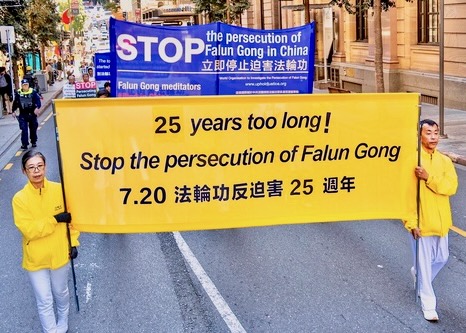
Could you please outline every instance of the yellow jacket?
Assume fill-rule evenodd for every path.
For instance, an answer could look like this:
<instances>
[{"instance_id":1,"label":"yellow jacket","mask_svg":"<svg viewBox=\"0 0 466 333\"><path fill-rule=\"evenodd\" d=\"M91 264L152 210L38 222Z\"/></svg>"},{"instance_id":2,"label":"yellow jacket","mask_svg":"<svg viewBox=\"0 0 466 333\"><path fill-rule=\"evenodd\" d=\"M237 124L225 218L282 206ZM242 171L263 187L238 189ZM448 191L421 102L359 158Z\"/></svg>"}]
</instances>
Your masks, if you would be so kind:
<instances>
[{"instance_id":1,"label":"yellow jacket","mask_svg":"<svg viewBox=\"0 0 466 333\"><path fill-rule=\"evenodd\" d=\"M419 226L422 236L438 236L443 237L447 235L450 227L452 226L452 218L449 197L455 194L458 186L458 180L456 172L452 162L448 157L435 150L431 155L421 147L421 165L429 175L428 181L420 180L420 192L419 194L420 200ZM405 222L406 229L411 230L417 227L417 221L413 220Z\"/></svg>"},{"instance_id":2,"label":"yellow jacket","mask_svg":"<svg viewBox=\"0 0 466 333\"><path fill-rule=\"evenodd\" d=\"M25 270L32 271L36 271L42 269L57 269L67 264L69 260L69 248L67 234L67 223L58 223L53 216L64 211L64 205L61 187L59 183L51 182L44 178L44 187L36 190L30 182L25 185L23 189L16 193L12 201L13 215L15 224L22 234L23 258L22 266ZM79 232L74 230L70 226L72 246L79 246Z\"/></svg>"}]
</instances>

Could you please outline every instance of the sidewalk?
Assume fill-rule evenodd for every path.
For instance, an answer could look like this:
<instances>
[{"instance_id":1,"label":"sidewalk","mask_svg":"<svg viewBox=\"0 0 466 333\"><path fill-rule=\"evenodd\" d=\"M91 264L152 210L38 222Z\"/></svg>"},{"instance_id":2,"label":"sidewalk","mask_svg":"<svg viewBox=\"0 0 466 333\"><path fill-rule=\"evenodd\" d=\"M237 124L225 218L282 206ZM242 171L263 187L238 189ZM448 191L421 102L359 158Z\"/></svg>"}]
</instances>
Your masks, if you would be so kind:
<instances>
[{"instance_id":1,"label":"sidewalk","mask_svg":"<svg viewBox=\"0 0 466 333\"><path fill-rule=\"evenodd\" d=\"M453 162L466 166L466 111L444 108L444 132L447 137L441 139L437 149L450 157ZM19 151L21 143L19 142L20 132L17 120L10 115L6 115L3 119L0 119L0 161L4 154L12 145L16 144ZM43 93L41 113L51 105L53 99L57 98L61 93L65 80L59 82L57 81L53 86L49 87L47 92ZM422 104L421 109L421 119L429 118L439 123L439 109L437 105ZM328 93L327 90L314 89L314 93ZM396 124L386 124L391 125L396 126ZM0 165L1 169L5 165Z\"/></svg>"},{"instance_id":2,"label":"sidewalk","mask_svg":"<svg viewBox=\"0 0 466 333\"><path fill-rule=\"evenodd\" d=\"M11 115L6 115L0 119L0 160L6 151L13 145L17 145L18 150L20 149L21 143L19 140L21 132L19 128L18 121ZM53 86L49 86L47 92L42 93L41 108L41 115L51 104L53 99L57 98L61 93L65 80L61 81L57 81ZM1 169L5 165L0 165Z\"/></svg>"}]
</instances>

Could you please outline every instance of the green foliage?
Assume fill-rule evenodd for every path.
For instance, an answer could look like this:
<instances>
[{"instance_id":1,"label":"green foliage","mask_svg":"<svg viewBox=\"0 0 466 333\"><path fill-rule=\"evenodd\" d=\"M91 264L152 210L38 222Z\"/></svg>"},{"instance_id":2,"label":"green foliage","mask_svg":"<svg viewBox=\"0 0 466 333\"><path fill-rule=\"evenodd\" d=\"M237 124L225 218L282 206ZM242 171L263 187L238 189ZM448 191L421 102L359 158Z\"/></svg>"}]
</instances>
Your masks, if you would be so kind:
<instances>
[{"instance_id":1,"label":"green foliage","mask_svg":"<svg viewBox=\"0 0 466 333\"><path fill-rule=\"evenodd\" d=\"M210 22L216 22L218 21L228 23L234 23L240 18L241 14L251 6L249 0L229 0L227 4L227 0L193 0L195 7L196 13L206 13L208 16Z\"/></svg>"},{"instance_id":2,"label":"green foliage","mask_svg":"<svg viewBox=\"0 0 466 333\"><path fill-rule=\"evenodd\" d=\"M329 5L335 5L341 8L343 7L350 14L356 14L358 7L362 10L366 10L373 7L374 5L374 0L363 0L357 5L354 4L354 1L346 0L331 0ZM381 0L381 7L383 11L388 11L390 7L395 7L396 4L395 1L389 0ZM411 0L406 0L409 1L413 1Z\"/></svg>"},{"instance_id":3,"label":"green foliage","mask_svg":"<svg viewBox=\"0 0 466 333\"><path fill-rule=\"evenodd\" d=\"M34 40L34 37L28 26L28 20L26 16L25 11L24 1L19 1L19 6L11 7L0 7L0 25L5 26L13 26L14 28L17 44L23 46L27 46L30 42ZM5 53L7 50L7 44L1 44L1 48ZM22 46L14 53L19 53L21 56ZM32 44L31 47L35 47Z\"/></svg>"},{"instance_id":4,"label":"green foliage","mask_svg":"<svg viewBox=\"0 0 466 333\"><path fill-rule=\"evenodd\" d=\"M44 45L49 45L47 44L52 41L59 42L61 35L59 25L61 21L61 16L58 14L56 5L53 0L30 0L26 13L29 19L29 26L36 39L36 41Z\"/></svg>"},{"instance_id":5,"label":"green foliage","mask_svg":"<svg viewBox=\"0 0 466 333\"><path fill-rule=\"evenodd\" d=\"M51 41L60 41L60 34L59 25L61 18L57 11L57 7L53 0L17 0L18 6L12 7L2 6L0 9L0 25L5 25L14 26L16 35L15 52L16 58L21 57L27 52L37 52L40 45L48 45ZM2 48L5 49L6 45L2 45Z\"/></svg>"}]
</instances>

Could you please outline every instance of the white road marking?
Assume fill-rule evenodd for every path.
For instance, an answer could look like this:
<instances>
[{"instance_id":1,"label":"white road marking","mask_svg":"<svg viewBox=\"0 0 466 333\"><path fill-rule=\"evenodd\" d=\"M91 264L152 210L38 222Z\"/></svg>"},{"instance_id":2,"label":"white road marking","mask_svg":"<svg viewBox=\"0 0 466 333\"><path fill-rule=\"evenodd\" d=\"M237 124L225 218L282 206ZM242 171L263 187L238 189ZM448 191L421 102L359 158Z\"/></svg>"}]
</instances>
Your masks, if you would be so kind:
<instances>
[{"instance_id":1,"label":"white road marking","mask_svg":"<svg viewBox=\"0 0 466 333\"><path fill-rule=\"evenodd\" d=\"M92 290L91 283L89 282L87 282L86 289L86 302L87 304L90 300L92 296Z\"/></svg>"},{"instance_id":2,"label":"white road marking","mask_svg":"<svg viewBox=\"0 0 466 333\"><path fill-rule=\"evenodd\" d=\"M181 252L206 292L232 333L247 333L239 321L215 286L202 267L179 232L173 232L174 237Z\"/></svg>"}]
</instances>

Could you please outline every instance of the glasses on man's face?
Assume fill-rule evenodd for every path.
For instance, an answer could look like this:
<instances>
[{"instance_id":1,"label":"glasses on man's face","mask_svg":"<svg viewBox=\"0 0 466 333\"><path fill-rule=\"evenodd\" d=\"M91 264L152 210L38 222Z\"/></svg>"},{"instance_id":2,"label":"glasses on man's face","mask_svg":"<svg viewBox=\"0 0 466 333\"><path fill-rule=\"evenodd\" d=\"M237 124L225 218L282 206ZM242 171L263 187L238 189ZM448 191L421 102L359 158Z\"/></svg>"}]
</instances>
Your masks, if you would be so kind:
<instances>
[{"instance_id":1,"label":"glasses on man's face","mask_svg":"<svg viewBox=\"0 0 466 333\"><path fill-rule=\"evenodd\" d=\"M27 172L32 173L36 171L43 171L45 167L45 164L40 164L33 166L35 165L27 166L26 168Z\"/></svg>"}]
</instances>

